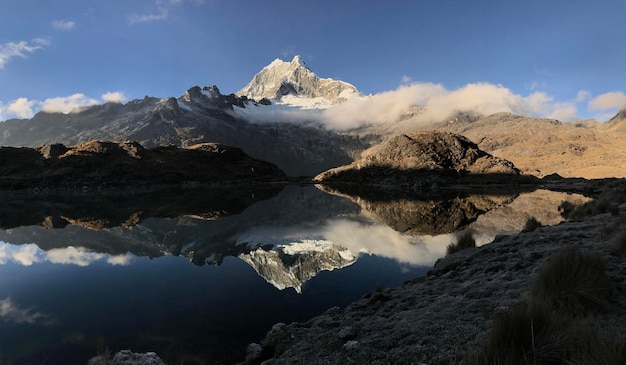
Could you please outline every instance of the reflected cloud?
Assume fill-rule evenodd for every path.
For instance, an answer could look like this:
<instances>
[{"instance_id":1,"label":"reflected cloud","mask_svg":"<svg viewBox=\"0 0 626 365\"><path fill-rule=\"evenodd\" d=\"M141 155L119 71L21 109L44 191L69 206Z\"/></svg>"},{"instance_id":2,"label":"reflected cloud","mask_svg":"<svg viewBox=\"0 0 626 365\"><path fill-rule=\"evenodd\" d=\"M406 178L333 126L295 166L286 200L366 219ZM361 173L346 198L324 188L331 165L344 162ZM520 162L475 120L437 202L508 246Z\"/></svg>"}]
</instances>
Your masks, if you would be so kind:
<instances>
[{"instance_id":1,"label":"reflected cloud","mask_svg":"<svg viewBox=\"0 0 626 365\"><path fill-rule=\"evenodd\" d=\"M54 324L56 321L50 316L34 310L31 308L23 309L25 308L20 308L14 303L10 297L0 301L0 320L18 324L40 324L48 326Z\"/></svg>"},{"instance_id":2,"label":"reflected cloud","mask_svg":"<svg viewBox=\"0 0 626 365\"><path fill-rule=\"evenodd\" d=\"M347 219L328 220L318 227L264 227L254 228L237 238L237 244L245 244L252 249L263 246L269 245L279 248L286 254L291 251L283 249L291 244L315 240L322 242L329 242L337 246L347 249L352 255L367 254L393 259L398 262L418 266L429 266L445 254L447 245L456 239L455 234L447 234L435 236L424 235L416 236L398 232L387 226L375 223L352 220Z\"/></svg>"},{"instance_id":3,"label":"reflected cloud","mask_svg":"<svg viewBox=\"0 0 626 365\"><path fill-rule=\"evenodd\" d=\"M89 265L97 261L104 261L112 265L128 265L132 260L132 255L128 254L115 256L107 254L92 252L82 247L76 247L70 246L63 248L58 248L48 251L44 251L35 244L13 245L0 241L0 265L11 263L16 263L25 266L30 266L36 263L42 263L47 262L55 264L69 264L84 267Z\"/></svg>"}]
</instances>

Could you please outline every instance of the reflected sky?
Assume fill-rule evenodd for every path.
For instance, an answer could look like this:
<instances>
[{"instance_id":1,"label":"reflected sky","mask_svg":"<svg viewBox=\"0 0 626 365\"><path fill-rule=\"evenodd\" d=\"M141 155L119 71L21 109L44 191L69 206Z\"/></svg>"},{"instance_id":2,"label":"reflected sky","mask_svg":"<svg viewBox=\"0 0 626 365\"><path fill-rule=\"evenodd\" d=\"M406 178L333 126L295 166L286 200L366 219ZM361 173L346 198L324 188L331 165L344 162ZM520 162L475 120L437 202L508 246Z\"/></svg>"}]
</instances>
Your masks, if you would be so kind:
<instances>
[{"instance_id":1,"label":"reflected sky","mask_svg":"<svg viewBox=\"0 0 626 365\"><path fill-rule=\"evenodd\" d=\"M10 322L18 324L36 324L51 325L57 322L50 316L30 308L21 308L13 302L11 298L6 298L0 301L0 321Z\"/></svg>"},{"instance_id":2,"label":"reflected sky","mask_svg":"<svg viewBox=\"0 0 626 365\"><path fill-rule=\"evenodd\" d=\"M273 245L276 249L288 246L300 248L304 251L311 251L329 243L348 249L355 256L366 254L392 259L400 263L421 266L431 265L439 258L445 254L446 248L456 237L452 234L433 236L415 236L398 232L387 226L357 219L343 219L326 220L317 227L311 227L306 225L285 227L253 227L235 238L238 245L244 244L251 248ZM298 253L292 248L286 251L292 254Z\"/></svg>"}]
</instances>

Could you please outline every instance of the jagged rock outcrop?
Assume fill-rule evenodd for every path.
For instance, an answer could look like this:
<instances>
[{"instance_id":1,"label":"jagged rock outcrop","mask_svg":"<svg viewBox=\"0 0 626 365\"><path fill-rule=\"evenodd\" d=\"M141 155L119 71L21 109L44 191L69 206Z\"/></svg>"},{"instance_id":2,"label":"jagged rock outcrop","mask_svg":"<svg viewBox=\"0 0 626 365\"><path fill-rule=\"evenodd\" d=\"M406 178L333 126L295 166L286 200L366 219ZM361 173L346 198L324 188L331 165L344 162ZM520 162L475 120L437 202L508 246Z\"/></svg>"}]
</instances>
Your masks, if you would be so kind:
<instances>
[{"instance_id":1,"label":"jagged rock outcrop","mask_svg":"<svg viewBox=\"0 0 626 365\"><path fill-rule=\"evenodd\" d=\"M56 145L33 148L0 147L0 188L12 190L29 189L61 189L87 186L100 188L105 187L151 186L158 185L178 185L191 182L200 183L233 182L245 183L280 180L285 178L285 174L273 164L251 158L240 149L213 143L200 144L181 149L173 146L145 149L137 142L124 142L120 143L96 141L90 141L71 147Z\"/></svg>"},{"instance_id":2,"label":"jagged rock outcrop","mask_svg":"<svg viewBox=\"0 0 626 365\"><path fill-rule=\"evenodd\" d=\"M98 356L89 360L88 365L166 365L157 354L153 352L141 353L136 353L129 350L122 350L115 354L112 358L108 358L105 356Z\"/></svg>"},{"instance_id":3,"label":"jagged rock outcrop","mask_svg":"<svg viewBox=\"0 0 626 365\"><path fill-rule=\"evenodd\" d=\"M352 85L348 83L328 78L320 78L313 73L304 62L300 56L295 56L291 62L285 62L279 59L275 60L256 74L249 84L236 93L237 95L244 96L254 100L269 99L279 99L285 95L291 95L300 96L308 98L323 98L333 103L340 102L351 96L359 94L357 89Z\"/></svg>"},{"instance_id":4,"label":"jagged rock outcrop","mask_svg":"<svg viewBox=\"0 0 626 365\"><path fill-rule=\"evenodd\" d=\"M406 187L429 187L436 183L448 184L465 182L484 183L508 183L520 177L520 171L510 162L493 156L479 149L477 145L463 136L442 132L432 131L399 135L367 150L362 153L361 159L349 165L332 169L316 176L314 180L326 183L335 182L364 185L376 185Z\"/></svg>"}]
</instances>

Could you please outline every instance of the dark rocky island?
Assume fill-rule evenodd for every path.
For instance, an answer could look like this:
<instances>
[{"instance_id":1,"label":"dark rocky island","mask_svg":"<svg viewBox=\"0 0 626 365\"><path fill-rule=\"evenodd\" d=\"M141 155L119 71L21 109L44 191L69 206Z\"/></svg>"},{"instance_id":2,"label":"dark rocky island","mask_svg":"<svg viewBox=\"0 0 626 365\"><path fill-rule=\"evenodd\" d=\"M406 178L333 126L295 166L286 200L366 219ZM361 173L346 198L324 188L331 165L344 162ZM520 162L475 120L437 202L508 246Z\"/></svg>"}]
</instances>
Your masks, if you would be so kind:
<instances>
[{"instance_id":1,"label":"dark rocky island","mask_svg":"<svg viewBox=\"0 0 626 365\"><path fill-rule=\"evenodd\" d=\"M519 170L509 161L495 157L479 149L477 145L463 136L445 132L432 131L398 135L363 152L360 159L348 165L332 169L317 175L314 180L327 184L341 184L345 185L391 187L398 189L412 188L416 189L429 188L435 185L468 184L505 184L536 181L534 178L521 175Z\"/></svg>"},{"instance_id":2,"label":"dark rocky island","mask_svg":"<svg viewBox=\"0 0 626 365\"><path fill-rule=\"evenodd\" d=\"M204 143L185 148L169 146L146 149L136 142L114 142L90 141L72 147L56 144L32 148L0 147L0 190L60 191L79 188L125 188L182 185L191 186L204 184L245 183L265 182L284 180L286 176L276 165L249 157L241 149L213 143Z\"/></svg>"}]
</instances>

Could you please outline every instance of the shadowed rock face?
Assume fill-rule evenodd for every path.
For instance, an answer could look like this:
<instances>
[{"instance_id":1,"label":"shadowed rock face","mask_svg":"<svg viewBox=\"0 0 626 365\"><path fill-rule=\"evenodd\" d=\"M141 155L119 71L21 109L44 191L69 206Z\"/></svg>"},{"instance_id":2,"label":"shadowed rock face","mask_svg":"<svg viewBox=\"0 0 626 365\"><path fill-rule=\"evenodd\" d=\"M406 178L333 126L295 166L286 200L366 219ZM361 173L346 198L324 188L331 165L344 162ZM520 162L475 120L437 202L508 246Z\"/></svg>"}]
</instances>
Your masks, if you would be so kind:
<instances>
[{"instance_id":1,"label":"shadowed rock face","mask_svg":"<svg viewBox=\"0 0 626 365\"><path fill-rule=\"evenodd\" d=\"M177 185L193 181L200 183L231 182L249 182L272 181L283 179L286 175L273 164L251 158L240 149L212 143L199 144L183 149L172 147L161 147L153 149L145 149L136 142L115 143L111 142L91 141L72 147L54 145L35 148L0 147L0 189L53 189L84 186L99 187L114 187L168 185Z\"/></svg>"},{"instance_id":2,"label":"shadowed rock face","mask_svg":"<svg viewBox=\"0 0 626 365\"><path fill-rule=\"evenodd\" d=\"M419 186L423 184L464 182L507 183L520 177L520 172L511 162L495 157L479 149L477 145L460 135L433 131L399 135L363 152L361 159L349 165L329 170L314 177L317 182L338 182L359 184L409 186Z\"/></svg>"}]
</instances>

